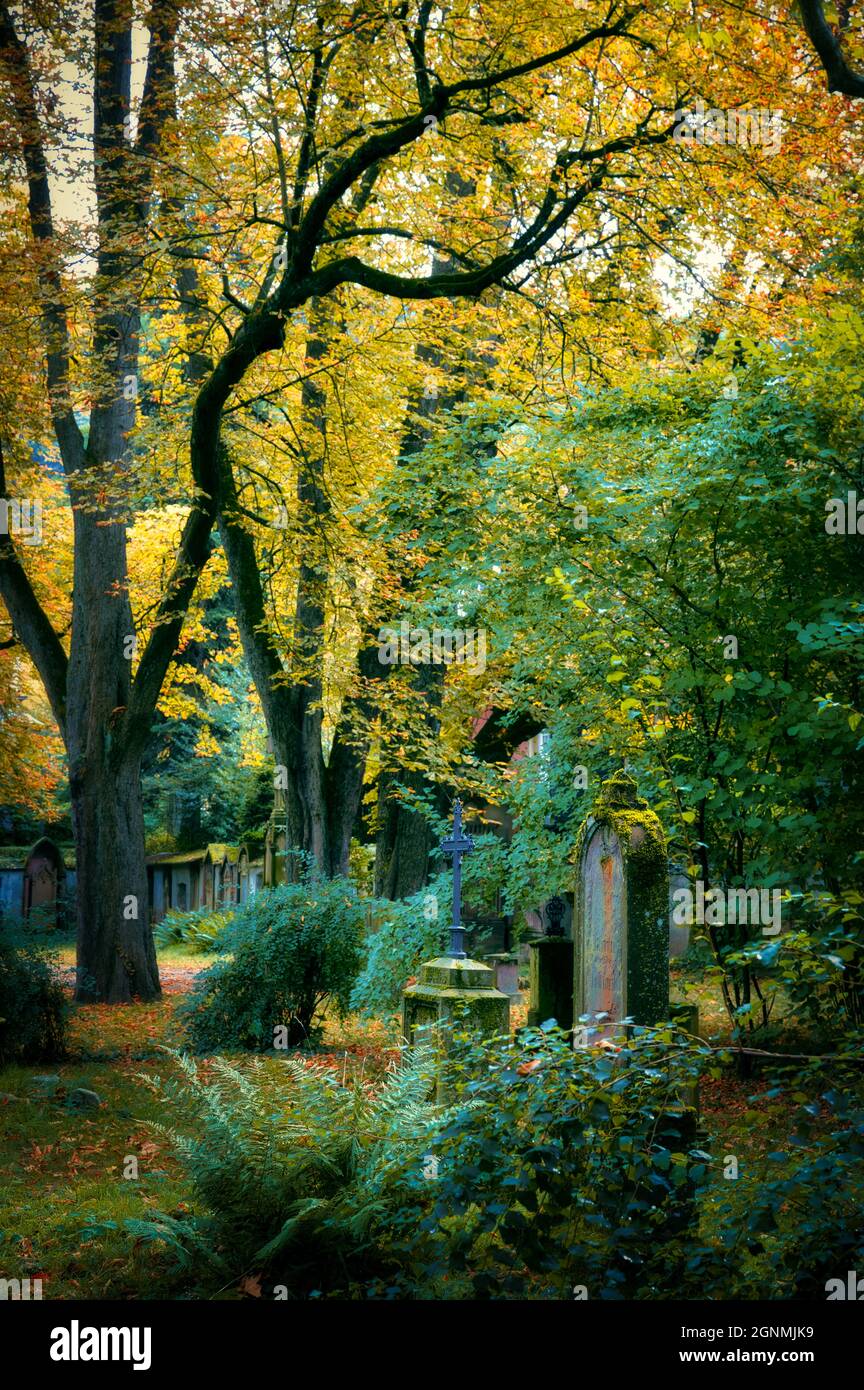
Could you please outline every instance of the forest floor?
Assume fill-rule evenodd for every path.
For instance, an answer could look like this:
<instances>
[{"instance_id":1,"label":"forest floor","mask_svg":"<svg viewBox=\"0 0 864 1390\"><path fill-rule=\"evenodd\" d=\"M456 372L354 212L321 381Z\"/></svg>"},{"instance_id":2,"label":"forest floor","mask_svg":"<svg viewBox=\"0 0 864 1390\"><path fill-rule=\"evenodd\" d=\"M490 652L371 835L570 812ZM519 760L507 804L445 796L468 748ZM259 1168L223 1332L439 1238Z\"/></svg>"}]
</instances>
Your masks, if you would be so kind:
<instances>
[{"instance_id":1,"label":"forest floor","mask_svg":"<svg viewBox=\"0 0 864 1390\"><path fill-rule=\"evenodd\" d=\"M175 1062L164 1049L183 1046L175 1010L208 960L173 947L159 953L163 998L154 1004L72 1006L69 1059L59 1064L0 1068L0 1278L41 1278L44 1298L105 1298L184 1297L184 1282L165 1252L128 1234L123 1222L158 1212L178 1214L192 1209L195 1197L168 1140L147 1124L166 1121L165 1112L147 1078L175 1075ZM737 1155L740 1163L763 1162L767 1135L788 1133L788 1104L763 1075L742 1079L729 1068L719 1077L701 1083L702 1122L715 1153ZM306 1055L309 1066L329 1067L340 1077L359 1072L373 1081L397 1058L397 1023L352 1019L328 1019L322 1045ZM728 1042L728 1024L713 983L701 980L697 971L673 971L673 995L700 1004L703 1033L719 1042ZM79 1087L96 1094L91 1108L76 1109L70 1099ZM66 949L58 961L71 993L74 953ZM514 1025L524 1022L524 1009L515 1009Z\"/></svg>"}]
</instances>

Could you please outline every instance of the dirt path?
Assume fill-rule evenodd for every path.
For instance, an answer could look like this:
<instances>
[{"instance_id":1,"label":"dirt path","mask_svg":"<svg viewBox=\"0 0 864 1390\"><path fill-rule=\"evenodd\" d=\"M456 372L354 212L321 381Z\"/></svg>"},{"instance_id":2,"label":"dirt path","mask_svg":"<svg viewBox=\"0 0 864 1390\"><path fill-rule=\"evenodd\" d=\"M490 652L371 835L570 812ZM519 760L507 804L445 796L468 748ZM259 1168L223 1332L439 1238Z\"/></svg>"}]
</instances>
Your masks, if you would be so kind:
<instances>
[{"instance_id":1,"label":"dirt path","mask_svg":"<svg viewBox=\"0 0 864 1390\"><path fill-rule=\"evenodd\" d=\"M163 995L169 996L186 994L190 992L199 974L207 967L208 961L205 957L200 965L183 962L159 962L159 974ZM57 968L56 972L66 992L71 995L74 991L75 977L75 964L63 964Z\"/></svg>"}]
</instances>

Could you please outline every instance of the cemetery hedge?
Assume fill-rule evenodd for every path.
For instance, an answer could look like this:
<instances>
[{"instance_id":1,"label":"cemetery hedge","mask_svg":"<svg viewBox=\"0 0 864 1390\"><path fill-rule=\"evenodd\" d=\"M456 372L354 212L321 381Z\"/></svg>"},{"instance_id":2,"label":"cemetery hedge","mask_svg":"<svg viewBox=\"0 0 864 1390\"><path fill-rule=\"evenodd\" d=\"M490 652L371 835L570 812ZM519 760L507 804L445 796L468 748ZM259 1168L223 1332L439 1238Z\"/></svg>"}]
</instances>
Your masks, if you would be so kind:
<instances>
[{"instance_id":1,"label":"cemetery hedge","mask_svg":"<svg viewBox=\"0 0 864 1390\"><path fill-rule=\"evenodd\" d=\"M39 940L23 935L17 938L7 932L0 934L0 1064L11 1062L46 1062L59 1060L66 1055L68 1003L54 971L55 956Z\"/></svg>"},{"instance_id":2,"label":"cemetery hedge","mask_svg":"<svg viewBox=\"0 0 864 1390\"><path fill-rule=\"evenodd\" d=\"M172 1141L196 1199L185 1216L163 1212L124 1223L129 1236L169 1251L181 1270L197 1269L201 1287L252 1271L264 1296L364 1298L819 1299L839 1255L853 1269L864 1254L859 1214L864 1196L864 1108L851 1087L812 1098L821 1081L816 1061L773 1091L786 1096L767 1161L745 1164L737 1182L723 1182L715 1140L677 1100L693 1083L723 1076L725 1059L712 1048L673 1028L640 1030L622 1047L575 1053L564 1035L550 1025L507 1040L457 1036L451 1056L452 1103L444 1109L428 1107L432 1058L420 1046L376 1088L290 1058L275 1068L260 1060L241 1069L222 1060L206 1078L192 1060L177 1055L178 1077L155 1081L157 1097L182 1129L151 1121L153 1132Z\"/></svg>"},{"instance_id":3,"label":"cemetery hedge","mask_svg":"<svg viewBox=\"0 0 864 1390\"><path fill-rule=\"evenodd\" d=\"M320 1031L320 1012L326 1004L344 1014L348 1009L351 990L360 968L365 914L362 901L347 880L326 880L312 876L299 883L282 885L254 896L238 909L219 937L220 956L201 976L184 1012L190 1040L198 1052L240 1048L262 1051L273 1048L278 1029L284 1030L279 1045L291 1047L314 1041Z\"/></svg>"}]
</instances>

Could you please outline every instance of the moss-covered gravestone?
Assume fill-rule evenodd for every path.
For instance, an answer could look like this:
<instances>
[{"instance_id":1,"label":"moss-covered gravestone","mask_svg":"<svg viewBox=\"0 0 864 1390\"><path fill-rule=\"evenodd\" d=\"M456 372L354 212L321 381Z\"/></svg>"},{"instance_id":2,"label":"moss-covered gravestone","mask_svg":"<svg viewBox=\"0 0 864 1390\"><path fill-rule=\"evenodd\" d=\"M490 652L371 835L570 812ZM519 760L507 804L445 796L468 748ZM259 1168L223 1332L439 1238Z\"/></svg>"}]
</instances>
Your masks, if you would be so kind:
<instances>
[{"instance_id":1,"label":"moss-covered gravestone","mask_svg":"<svg viewBox=\"0 0 864 1390\"><path fill-rule=\"evenodd\" d=\"M574 925L574 1038L577 1043L595 1042L616 1034L625 1018L642 1025L658 1024L669 1016L668 872L665 835L659 820L638 795L635 781L624 772L603 783L593 808L580 829L576 849L576 891Z\"/></svg>"},{"instance_id":2,"label":"moss-covered gravestone","mask_svg":"<svg viewBox=\"0 0 864 1390\"><path fill-rule=\"evenodd\" d=\"M463 948L464 930L461 924L461 857L474 848L472 839L463 833L461 821L462 807L457 799L454 808L453 836L442 842L441 849L453 857L453 919L448 953L422 965L418 982L407 987L403 993L402 1022L403 1036L409 1047L416 1042L419 1029L427 1031L432 1024L445 1050L450 1036L450 1026L488 1036L509 1033L509 997L495 987L495 973L489 966L467 957ZM443 1067L439 1067L436 1098L440 1101L447 1099L442 1079Z\"/></svg>"},{"instance_id":3,"label":"moss-covered gravestone","mask_svg":"<svg viewBox=\"0 0 864 1390\"><path fill-rule=\"evenodd\" d=\"M430 1024L454 1024L482 1035L497 1035L509 1032L509 997L495 987L495 973L489 966L466 957L455 959L449 956L443 956L421 965L419 981L403 991L403 1034L409 1045L415 1041L417 1028Z\"/></svg>"}]
</instances>

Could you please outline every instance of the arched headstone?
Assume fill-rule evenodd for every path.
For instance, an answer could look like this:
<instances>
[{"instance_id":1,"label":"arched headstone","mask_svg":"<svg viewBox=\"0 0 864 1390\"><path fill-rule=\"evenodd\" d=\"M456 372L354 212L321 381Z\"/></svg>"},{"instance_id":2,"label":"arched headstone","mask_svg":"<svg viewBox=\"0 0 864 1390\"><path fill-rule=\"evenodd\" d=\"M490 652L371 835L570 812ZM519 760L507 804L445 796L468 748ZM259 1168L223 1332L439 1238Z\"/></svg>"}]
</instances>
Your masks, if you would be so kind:
<instances>
[{"instance_id":1,"label":"arched headstone","mask_svg":"<svg viewBox=\"0 0 864 1390\"><path fill-rule=\"evenodd\" d=\"M675 920L675 896L676 891L690 887L690 880L684 869L679 865L671 864L669 874L669 953L671 958L680 958L686 953L690 940L690 927L686 924L678 924Z\"/></svg>"},{"instance_id":2,"label":"arched headstone","mask_svg":"<svg viewBox=\"0 0 864 1390\"><path fill-rule=\"evenodd\" d=\"M657 817L638 796L635 780L621 772L602 785L594 807L580 829L576 854L577 875L574 941L574 1019L577 1042L597 1041L615 1034L624 1018L645 1026L665 1020L669 1012L668 877L665 834Z\"/></svg>"},{"instance_id":3,"label":"arched headstone","mask_svg":"<svg viewBox=\"0 0 864 1390\"><path fill-rule=\"evenodd\" d=\"M62 854L58 846L48 837L41 837L29 852L24 866L22 911L24 918L37 917L47 925L62 925L66 874Z\"/></svg>"},{"instance_id":4,"label":"arched headstone","mask_svg":"<svg viewBox=\"0 0 864 1390\"><path fill-rule=\"evenodd\" d=\"M235 848L228 846L225 851L220 868L220 890L218 904L223 910L230 910L238 903L238 852Z\"/></svg>"}]
</instances>

